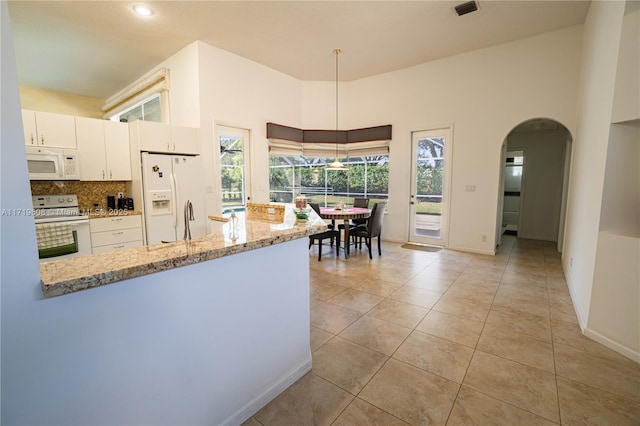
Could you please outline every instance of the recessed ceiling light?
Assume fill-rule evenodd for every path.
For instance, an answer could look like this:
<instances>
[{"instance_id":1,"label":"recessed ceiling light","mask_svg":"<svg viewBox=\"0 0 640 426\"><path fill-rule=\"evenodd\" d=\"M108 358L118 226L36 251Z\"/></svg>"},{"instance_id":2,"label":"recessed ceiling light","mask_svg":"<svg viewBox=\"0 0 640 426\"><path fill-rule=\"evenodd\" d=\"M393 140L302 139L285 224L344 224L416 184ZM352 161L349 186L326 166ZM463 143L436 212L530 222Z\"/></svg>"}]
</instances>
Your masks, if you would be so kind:
<instances>
[{"instance_id":1,"label":"recessed ceiling light","mask_svg":"<svg viewBox=\"0 0 640 426\"><path fill-rule=\"evenodd\" d=\"M154 14L154 10L148 6L144 5L135 5L134 4L133 9L138 15L146 17L150 16Z\"/></svg>"}]
</instances>

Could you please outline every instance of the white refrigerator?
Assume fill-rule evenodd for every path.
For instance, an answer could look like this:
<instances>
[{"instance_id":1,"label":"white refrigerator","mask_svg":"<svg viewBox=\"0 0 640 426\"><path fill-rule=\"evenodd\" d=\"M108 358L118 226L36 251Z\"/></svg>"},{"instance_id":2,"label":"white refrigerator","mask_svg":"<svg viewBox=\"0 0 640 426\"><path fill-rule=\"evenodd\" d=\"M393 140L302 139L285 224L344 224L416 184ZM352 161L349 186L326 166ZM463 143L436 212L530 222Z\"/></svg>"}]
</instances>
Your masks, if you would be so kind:
<instances>
[{"instance_id":1,"label":"white refrigerator","mask_svg":"<svg viewBox=\"0 0 640 426\"><path fill-rule=\"evenodd\" d=\"M193 207L193 220L189 224L192 238L205 236L207 232L205 208L205 186L202 160L200 156L176 155L155 154L142 152L142 173L145 225L147 241L149 245L182 240L184 236L184 211L185 203L189 200Z\"/></svg>"}]
</instances>

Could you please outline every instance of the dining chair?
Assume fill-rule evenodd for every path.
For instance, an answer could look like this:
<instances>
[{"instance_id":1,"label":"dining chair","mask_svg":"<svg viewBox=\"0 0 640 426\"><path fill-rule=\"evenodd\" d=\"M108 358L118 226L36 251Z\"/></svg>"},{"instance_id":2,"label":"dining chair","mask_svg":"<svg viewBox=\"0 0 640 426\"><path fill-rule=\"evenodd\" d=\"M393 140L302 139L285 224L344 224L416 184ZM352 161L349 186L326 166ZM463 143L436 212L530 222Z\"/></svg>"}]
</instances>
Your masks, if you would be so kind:
<instances>
[{"instance_id":1,"label":"dining chair","mask_svg":"<svg viewBox=\"0 0 640 426\"><path fill-rule=\"evenodd\" d=\"M369 198L359 198L355 197L353 203L353 208L368 208L370 200ZM349 225L350 226L350 230L358 225L362 225L366 224L367 218L361 219L352 219ZM343 223L338 225L338 230L344 230L345 225ZM355 243L355 237L352 238L354 245Z\"/></svg>"},{"instance_id":2,"label":"dining chair","mask_svg":"<svg viewBox=\"0 0 640 426\"><path fill-rule=\"evenodd\" d=\"M372 238L378 238L378 251L381 256L381 234L384 212L386 205L386 200L381 202L376 202L373 207L372 212L365 225L359 225L350 230L350 234L355 236L356 238L360 238L360 249L362 245L362 238L364 238L369 251L369 258L372 259Z\"/></svg>"},{"instance_id":3,"label":"dining chair","mask_svg":"<svg viewBox=\"0 0 640 426\"><path fill-rule=\"evenodd\" d=\"M330 244L333 248L334 240L337 240L336 245L336 255L339 256L340 240L340 231L332 228L330 228L325 231L320 233L309 235L309 249L311 248L315 241L319 241L318 248L319 253L318 256L318 261L321 261L323 240L326 239L330 239ZM320 216L320 208L318 203L309 203L309 206Z\"/></svg>"}]
</instances>

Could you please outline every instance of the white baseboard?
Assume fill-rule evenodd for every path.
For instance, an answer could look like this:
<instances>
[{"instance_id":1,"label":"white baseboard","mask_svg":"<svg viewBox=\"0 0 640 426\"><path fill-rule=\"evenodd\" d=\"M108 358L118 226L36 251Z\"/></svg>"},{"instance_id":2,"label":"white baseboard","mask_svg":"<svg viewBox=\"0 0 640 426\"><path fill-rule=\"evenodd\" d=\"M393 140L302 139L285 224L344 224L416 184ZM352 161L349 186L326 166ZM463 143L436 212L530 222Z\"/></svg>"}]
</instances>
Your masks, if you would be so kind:
<instances>
[{"instance_id":1,"label":"white baseboard","mask_svg":"<svg viewBox=\"0 0 640 426\"><path fill-rule=\"evenodd\" d=\"M586 336L616 352L636 362L636 363L640 363L640 353L618 343L595 331L588 328L583 330L583 334Z\"/></svg>"},{"instance_id":2,"label":"white baseboard","mask_svg":"<svg viewBox=\"0 0 640 426\"><path fill-rule=\"evenodd\" d=\"M584 335L614 351L640 364L640 353L620 344L613 340L587 327L587 320L582 316L578 298L575 293L575 288L563 264L563 270L576 316L581 330Z\"/></svg>"},{"instance_id":3,"label":"white baseboard","mask_svg":"<svg viewBox=\"0 0 640 426\"><path fill-rule=\"evenodd\" d=\"M571 280L571 276L567 272L564 263L562 263L563 273L564 271L565 280L567 283L568 288L572 302L573 307L575 312L581 329L583 334L587 324L586 320L581 314L582 310L580 309L580 305L579 300L575 292L575 287Z\"/></svg>"},{"instance_id":4,"label":"white baseboard","mask_svg":"<svg viewBox=\"0 0 640 426\"><path fill-rule=\"evenodd\" d=\"M309 352L309 359L299 366L291 370L280 380L262 392L222 422L219 424L223 426L233 426L240 425L247 420L254 414L266 405L273 399L294 383L305 374L311 370L312 366L311 354Z\"/></svg>"},{"instance_id":5,"label":"white baseboard","mask_svg":"<svg viewBox=\"0 0 640 426\"><path fill-rule=\"evenodd\" d=\"M480 254L494 256L495 254L495 250L486 250L473 248L454 246L449 246L444 248L450 250Z\"/></svg>"}]
</instances>

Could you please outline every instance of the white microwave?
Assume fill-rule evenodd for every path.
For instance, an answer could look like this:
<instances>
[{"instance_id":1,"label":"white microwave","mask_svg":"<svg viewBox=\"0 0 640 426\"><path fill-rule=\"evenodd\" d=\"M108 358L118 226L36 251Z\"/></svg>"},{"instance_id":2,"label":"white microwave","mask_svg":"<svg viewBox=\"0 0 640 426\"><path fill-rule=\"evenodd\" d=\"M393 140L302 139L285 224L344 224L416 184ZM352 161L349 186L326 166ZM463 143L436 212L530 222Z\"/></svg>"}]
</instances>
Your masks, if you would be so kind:
<instances>
[{"instance_id":1,"label":"white microwave","mask_svg":"<svg viewBox=\"0 0 640 426\"><path fill-rule=\"evenodd\" d=\"M79 168L77 151L72 149L38 148L40 147L26 147L26 151L28 170L30 180L79 180Z\"/></svg>"}]
</instances>

